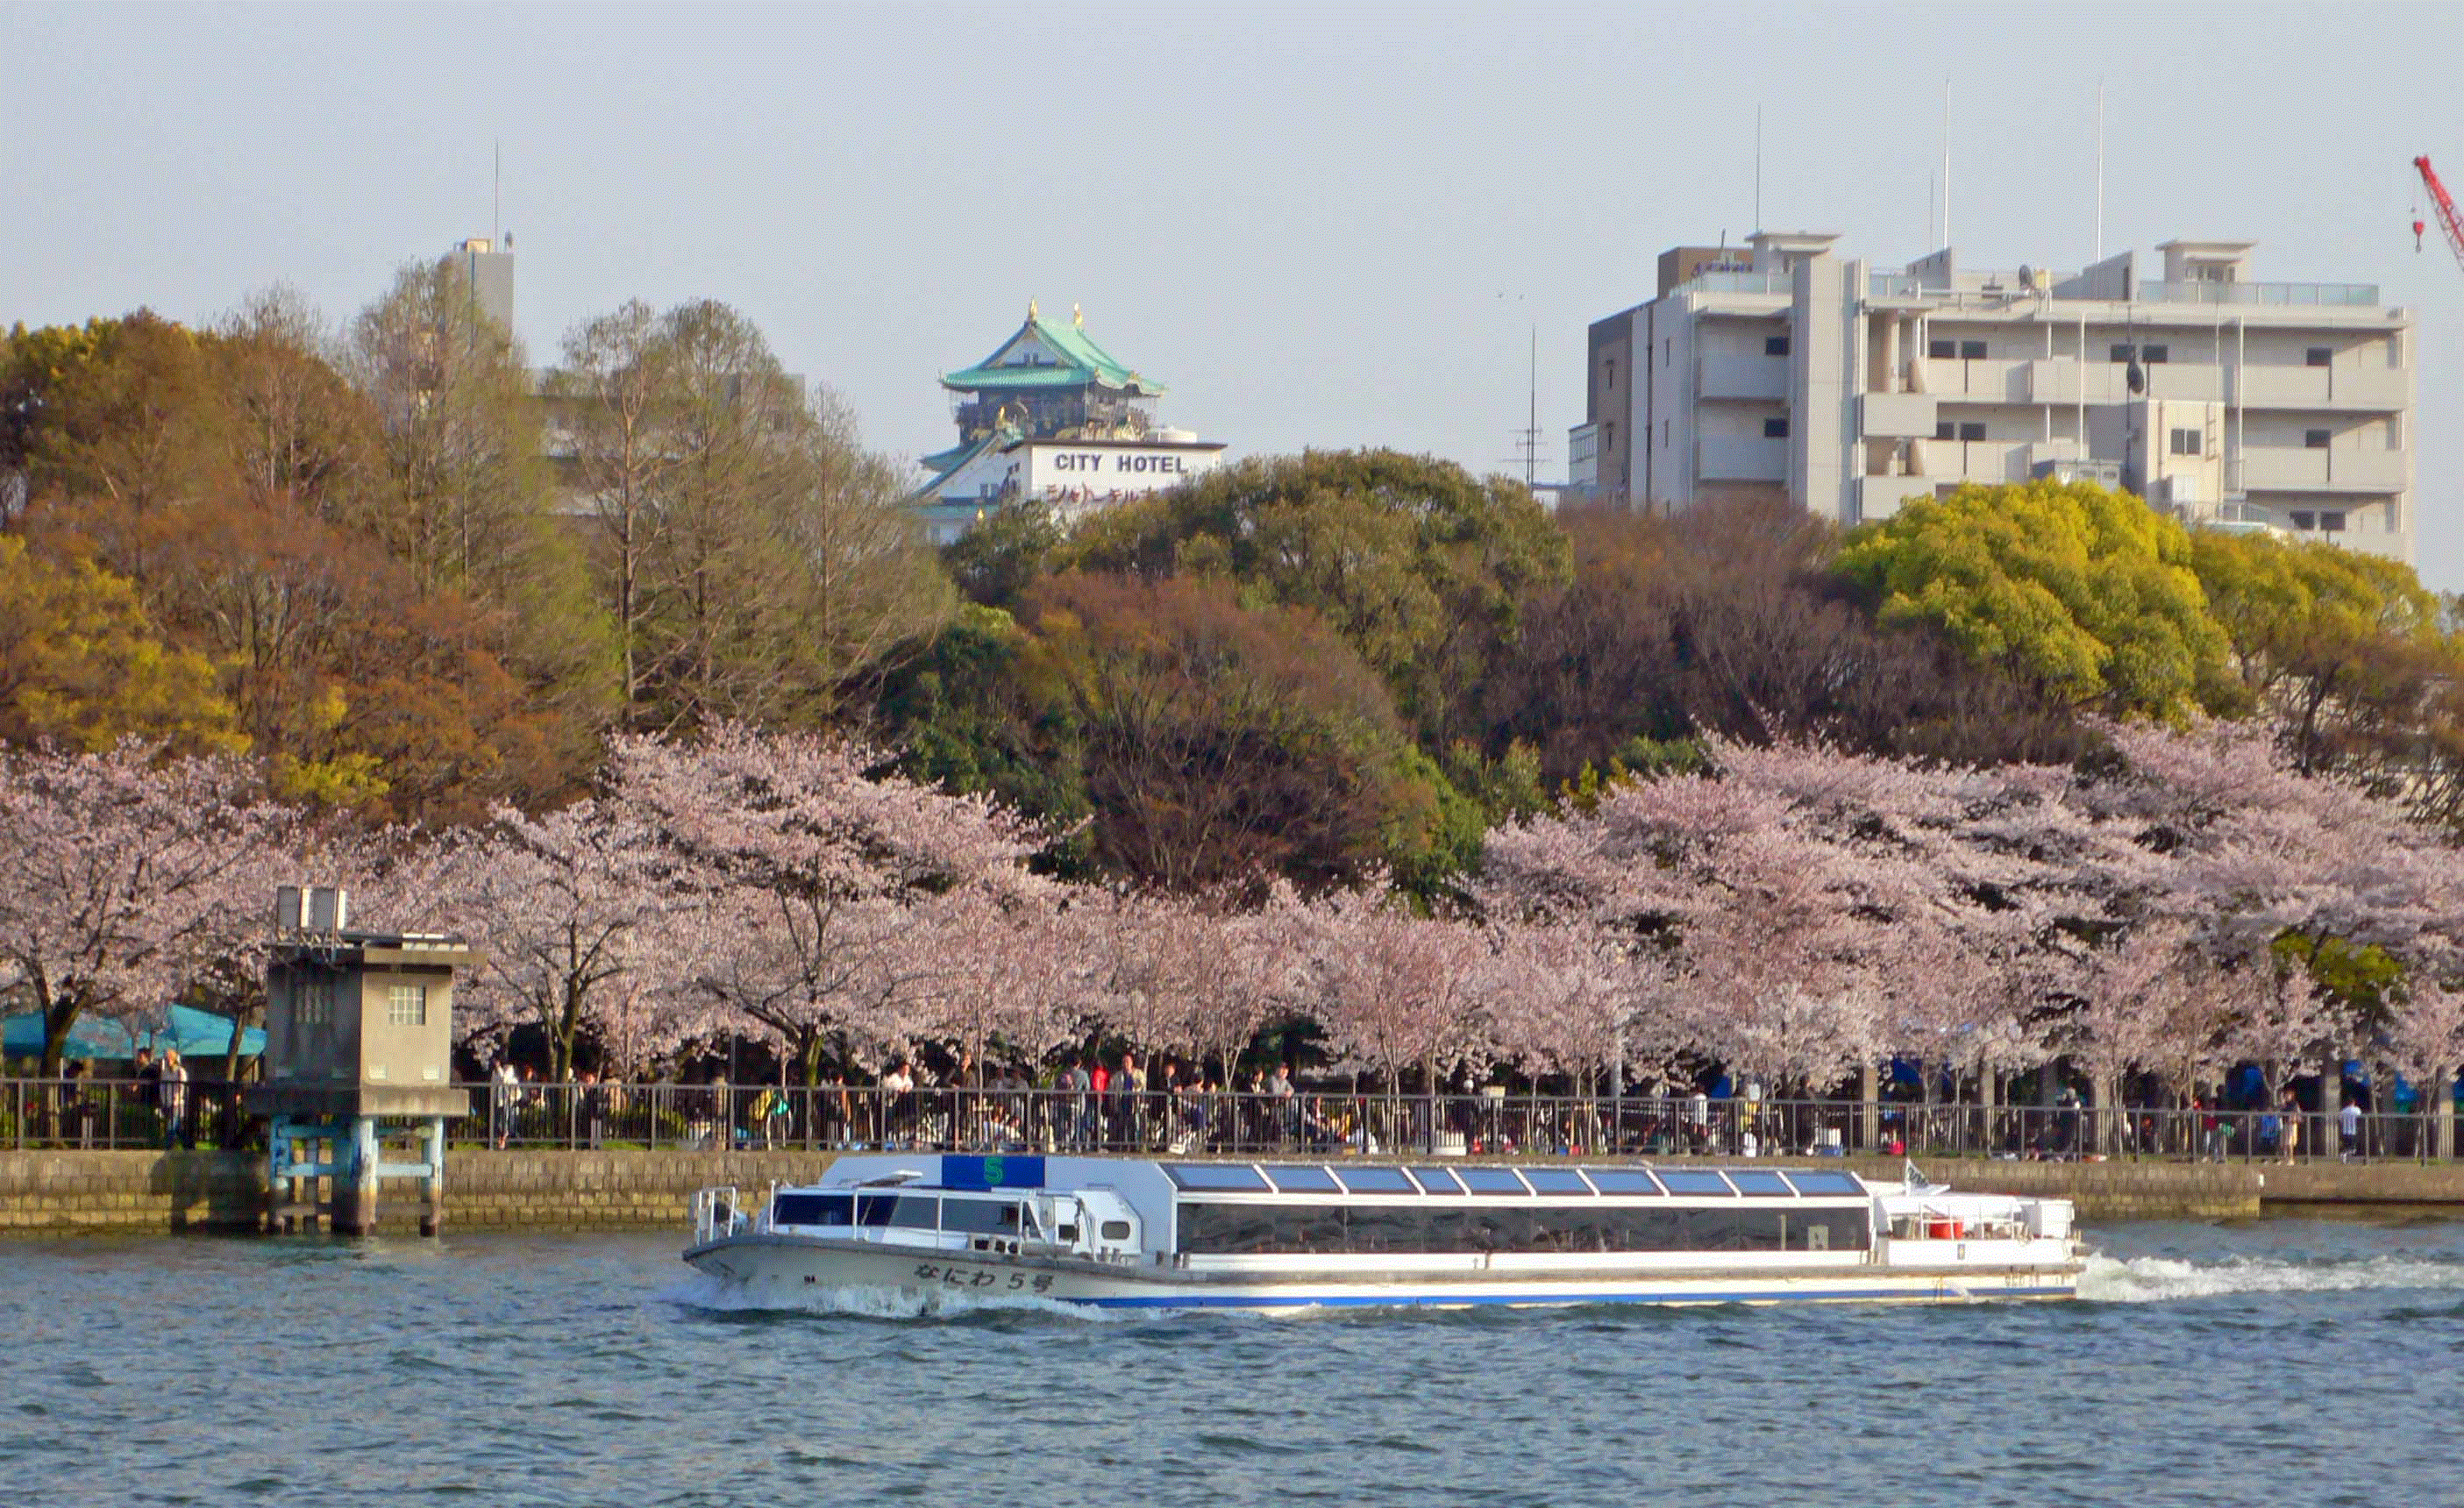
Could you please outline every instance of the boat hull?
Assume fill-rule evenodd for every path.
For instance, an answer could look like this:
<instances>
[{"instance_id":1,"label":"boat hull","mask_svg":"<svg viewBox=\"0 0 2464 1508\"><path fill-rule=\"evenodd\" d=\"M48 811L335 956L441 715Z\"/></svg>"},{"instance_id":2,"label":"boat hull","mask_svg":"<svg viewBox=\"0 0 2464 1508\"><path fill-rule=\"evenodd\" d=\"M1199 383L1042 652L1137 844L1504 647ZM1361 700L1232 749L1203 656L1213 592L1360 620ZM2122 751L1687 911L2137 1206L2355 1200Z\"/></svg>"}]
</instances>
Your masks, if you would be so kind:
<instances>
[{"instance_id":1,"label":"boat hull","mask_svg":"<svg viewBox=\"0 0 2464 1508\"><path fill-rule=\"evenodd\" d=\"M2075 1262L1945 1267L1874 1262L1803 1269L1710 1267L1321 1275L1191 1272L932 1251L869 1243L754 1234L713 1241L686 1252L684 1260L757 1302L795 1303L803 1294L851 1288L895 1291L930 1303L957 1304L1044 1300L1099 1309L1224 1309L1268 1311L1376 1306L1553 1306L1610 1303L1667 1305L2037 1300L2076 1298L2080 1265Z\"/></svg>"}]
</instances>

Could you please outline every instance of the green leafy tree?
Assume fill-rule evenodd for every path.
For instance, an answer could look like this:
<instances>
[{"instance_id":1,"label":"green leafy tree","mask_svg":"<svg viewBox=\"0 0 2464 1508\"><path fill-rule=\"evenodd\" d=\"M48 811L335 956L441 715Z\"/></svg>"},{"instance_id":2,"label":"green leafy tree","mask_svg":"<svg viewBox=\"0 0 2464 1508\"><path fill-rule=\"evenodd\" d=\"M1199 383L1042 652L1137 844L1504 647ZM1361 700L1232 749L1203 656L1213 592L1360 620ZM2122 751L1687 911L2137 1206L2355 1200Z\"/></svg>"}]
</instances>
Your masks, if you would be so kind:
<instances>
[{"instance_id":1,"label":"green leafy tree","mask_svg":"<svg viewBox=\"0 0 2464 1508\"><path fill-rule=\"evenodd\" d=\"M1479 480L1451 463L1387 450L1326 451L1245 461L1153 498L1107 511L1087 521L1055 558L1064 567L1157 579L1174 575L1224 578L1238 584L1244 601L1312 610L1386 681L1405 720L1427 741L1441 744L1472 730L1465 690L1478 684L1500 647L1517 635L1523 602L1538 587L1564 581L1570 569L1566 536L1526 489L1503 477Z\"/></svg>"},{"instance_id":2,"label":"green leafy tree","mask_svg":"<svg viewBox=\"0 0 2464 1508\"><path fill-rule=\"evenodd\" d=\"M2209 612L2184 529L2133 497L2082 483L2035 482L2002 486L1965 485L1945 499L1912 501L1893 517L1852 533L1839 553L1835 569L1870 597L1883 624L1923 623L1942 631L1967 657L2071 704L2106 711L2178 720L2198 711L2234 712L2248 705L2229 664L2229 641Z\"/></svg>"},{"instance_id":3,"label":"green leafy tree","mask_svg":"<svg viewBox=\"0 0 2464 1508\"><path fill-rule=\"evenodd\" d=\"M32 556L23 540L0 535L0 742L49 743L99 754L127 737L141 737L178 754L246 753L250 740L236 726L233 706L219 692L215 668L203 655L168 646L155 632L132 582L86 559L55 562Z\"/></svg>"}]
</instances>

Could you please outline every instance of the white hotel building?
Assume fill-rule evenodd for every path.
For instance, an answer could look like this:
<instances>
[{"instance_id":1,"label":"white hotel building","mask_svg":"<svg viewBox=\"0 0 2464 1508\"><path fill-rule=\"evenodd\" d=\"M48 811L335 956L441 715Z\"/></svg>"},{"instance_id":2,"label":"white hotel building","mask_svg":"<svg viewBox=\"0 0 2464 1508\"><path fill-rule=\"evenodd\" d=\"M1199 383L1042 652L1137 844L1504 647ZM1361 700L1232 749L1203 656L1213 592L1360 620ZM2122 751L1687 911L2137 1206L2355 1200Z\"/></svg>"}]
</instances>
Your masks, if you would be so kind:
<instances>
[{"instance_id":1,"label":"white hotel building","mask_svg":"<svg viewBox=\"0 0 2464 1508\"><path fill-rule=\"evenodd\" d=\"M2191 521L2275 529L2412 560L2414 332L2407 310L2383 306L2374 285L2255 282L2249 242L2165 242L2162 281L2142 277L2129 251L2079 272L1963 270L1948 248L1903 270L1881 272L1833 253L1834 235L1760 233L1741 249L1676 248L1661 256L1658 297L1590 326L1586 422L1569 435L1573 492L1660 513L1727 495L1779 495L1845 525L1889 516L1905 498L2048 475L2126 488Z\"/></svg>"}]
</instances>

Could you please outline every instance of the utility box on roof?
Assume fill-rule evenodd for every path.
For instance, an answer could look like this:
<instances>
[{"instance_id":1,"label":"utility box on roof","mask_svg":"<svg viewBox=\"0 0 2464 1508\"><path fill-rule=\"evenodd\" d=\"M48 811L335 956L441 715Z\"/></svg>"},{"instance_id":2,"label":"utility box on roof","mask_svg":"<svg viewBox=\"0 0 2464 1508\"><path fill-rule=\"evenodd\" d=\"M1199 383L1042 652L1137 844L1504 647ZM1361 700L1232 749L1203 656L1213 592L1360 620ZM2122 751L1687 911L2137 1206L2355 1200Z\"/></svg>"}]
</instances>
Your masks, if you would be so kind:
<instances>
[{"instance_id":1,"label":"utility box on roof","mask_svg":"<svg viewBox=\"0 0 2464 1508\"><path fill-rule=\"evenodd\" d=\"M275 932L267 968L267 1045L263 1060L264 1082L250 1094L253 1110L288 1117L451 1117L469 1112L469 1096L451 1088L451 1013L454 974L477 960L463 939L440 933L357 930L348 928L347 896L340 889L284 887L278 892Z\"/></svg>"}]
</instances>

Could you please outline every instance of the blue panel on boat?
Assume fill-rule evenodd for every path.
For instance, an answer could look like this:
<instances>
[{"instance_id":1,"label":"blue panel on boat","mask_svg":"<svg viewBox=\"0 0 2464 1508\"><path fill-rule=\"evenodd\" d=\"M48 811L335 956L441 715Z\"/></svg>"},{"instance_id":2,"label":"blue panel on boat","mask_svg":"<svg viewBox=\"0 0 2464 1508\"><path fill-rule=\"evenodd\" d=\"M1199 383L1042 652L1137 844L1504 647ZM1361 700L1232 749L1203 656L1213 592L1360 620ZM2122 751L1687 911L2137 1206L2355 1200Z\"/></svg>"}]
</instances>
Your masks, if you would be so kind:
<instances>
[{"instance_id":1,"label":"blue panel on boat","mask_svg":"<svg viewBox=\"0 0 2464 1508\"><path fill-rule=\"evenodd\" d=\"M1844 1172L1824 1170L1793 1170L1785 1175L1801 1194L1863 1194L1865 1191L1856 1176Z\"/></svg>"},{"instance_id":2,"label":"blue panel on boat","mask_svg":"<svg viewBox=\"0 0 2464 1508\"><path fill-rule=\"evenodd\" d=\"M1451 1171L1441 1168L1416 1167L1409 1170L1425 1192L1436 1194L1461 1194L1463 1188Z\"/></svg>"},{"instance_id":3,"label":"blue panel on boat","mask_svg":"<svg viewBox=\"0 0 2464 1508\"><path fill-rule=\"evenodd\" d=\"M1336 1172L1347 1192L1359 1193L1417 1193L1419 1190L1399 1169L1379 1167L1344 1167Z\"/></svg>"},{"instance_id":4,"label":"blue panel on boat","mask_svg":"<svg viewBox=\"0 0 2464 1508\"><path fill-rule=\"evenodd\" d=\"M1552 1195L1590 1195L1595 1191L1576 1170L1568 1168L1540 1167L1524 1169L1524 1176L1536 1193Z\"/></svg>"},{"instance_id":5,"label":"blue panel on boat","mask_svg":"<svg viewBox=\"0 0 2464 1508\"><path fill-rule=\"evenodd\" d=\"M1664 1191L1648 1171L1631 1169L1584 1169L1594 1186L1603 1194L1629 1195L1659 1195Z\"/></svg>"},{"instance_id":6,"label":"blue panel on boat","mask_svg":"<svg viewBox=\"0 0 2464 1508\"><path fill-rule=\"evenodd\" d=\"M1177 1188L1187 1191L1265 1192L1271 1191L1270 1186L1255 1168L1244 1165L1216 1164L1166 1164L1164 1169Z\"/></svg>"},{"instance_id":7,"label":"blue panel on boat","mask_svg":"<svg viewBox=\"0 0 2464 1508\"><path fill-rule=\"evenodd\" d=\"M1730 1170L1727 1175L1730 1181L1742 1194L1761 1196L1792 1196L1794 1191L1786 1179L1776 1172L1766 1170Z\"/></svg>"},{"instance_id":8,"label":"blue panel on boat","mask_svg":"<svg viewBox=\"0 0 2464 1508\"><path fill-rule=\"evenodd\" d=\"M1001 1188L1042 1188L1045 1178L1045 1159L1039 1155L973 1155L946 1154L941 1157L940 1187L955 1190L987 1190Z\"/></svg>"},{"instance_id":9,"label":"blue panel on boat","mask_svg":"<svg viewBox=\"0 0 2464 1508\"><path fill-rule=\"evenodd\" d=\"M1467 1167L1458 1170L1458 1174L1470 1192L1481 1194L1526 1194L1529 1190L1512 1169L1493 1167Z\"/></svg>"},{"instance_id":10,"label":"blue panel on boat","mask_svg":"<svg viewBox=\"0 0 2464 1508\"><path fill-rule=\"evenodd\" d=\"M1672 1194L1706 1194L1728 1195L1733 1193L1733 1190L1719 1172L1706 1169L1661 1169L1656 1170L1659 1178Z\"/></svg>"},{"instance_id":11,"label":"blue panel on boat","mask_svg":"<svg viewBox=\"0 0 2464 1508\"><path fill-rule=\"evenodd\" d=\"M1340 1192L1339 1187L1331 1173L1324 1167L1280 1166L1267 1166L1265 1170L1280 1192Z\"/></svg>"}]
</instances>

